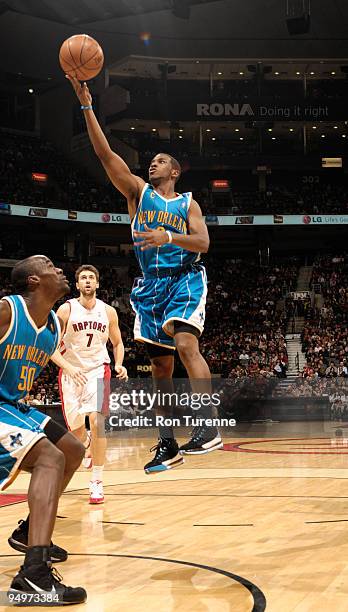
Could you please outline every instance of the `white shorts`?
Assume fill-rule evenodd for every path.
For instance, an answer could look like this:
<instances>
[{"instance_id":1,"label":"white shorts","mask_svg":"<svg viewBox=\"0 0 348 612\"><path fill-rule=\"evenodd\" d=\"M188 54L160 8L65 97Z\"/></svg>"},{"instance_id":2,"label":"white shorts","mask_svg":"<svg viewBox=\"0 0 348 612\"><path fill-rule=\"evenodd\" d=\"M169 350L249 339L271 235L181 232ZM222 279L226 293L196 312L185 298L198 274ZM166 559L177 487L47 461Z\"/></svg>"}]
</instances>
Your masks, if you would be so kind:
<instances>
[{"instance_id":1,"label":"white shorts","mask_svg":"<svg viewBox=\"0 0 348 612\"><path fill-rule=\"evenodd\" d=\"M16 405L1 401L0 406L0 491L6 489L16 477L20 468L21 463L31 449L41 438L46 437L44 429L50 418L50 417L31 407L20 403Z\"/></svg>"},{"instance_id":2,"label":"white shorts","mask_svg":"<svg viewBox=\"0 0 348 612\"><path fill-rule=\"evenodd\" d=\"M84 386L78 385L69 377L64 374L60 370L58 379L63 413L66 425L70 432L79 428L85 424L85 416L93 412L102 412L107 414L108 409L111 372L109 364L105 364L85 373L87 381Z\"/></svg>"}]
</instances>

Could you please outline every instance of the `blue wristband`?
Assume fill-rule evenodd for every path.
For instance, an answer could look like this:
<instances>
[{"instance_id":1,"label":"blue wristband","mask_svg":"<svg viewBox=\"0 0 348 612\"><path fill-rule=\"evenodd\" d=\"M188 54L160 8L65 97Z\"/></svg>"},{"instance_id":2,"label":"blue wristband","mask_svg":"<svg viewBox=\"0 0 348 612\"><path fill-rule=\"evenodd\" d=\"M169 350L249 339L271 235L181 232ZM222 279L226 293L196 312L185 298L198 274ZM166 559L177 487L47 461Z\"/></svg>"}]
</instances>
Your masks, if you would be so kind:
<instances>
[{"instance_id":1,"label":"blue wristband","mask_svg":"<svg viewBox=\"0 0 348 612\"><path fill-rule=\"evenodd\" d=\"M81 105L81 110L93 110L93 109L92 105Z\"/></svg>"}]
</instances>

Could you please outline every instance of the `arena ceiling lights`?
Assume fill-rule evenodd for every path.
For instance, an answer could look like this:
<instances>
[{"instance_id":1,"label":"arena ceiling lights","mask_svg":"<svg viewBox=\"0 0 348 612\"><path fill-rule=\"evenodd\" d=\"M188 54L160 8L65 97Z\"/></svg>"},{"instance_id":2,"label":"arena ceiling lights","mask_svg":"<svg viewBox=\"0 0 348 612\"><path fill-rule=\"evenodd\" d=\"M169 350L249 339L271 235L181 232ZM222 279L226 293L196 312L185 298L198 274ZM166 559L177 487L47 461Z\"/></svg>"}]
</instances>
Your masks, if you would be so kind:
<instances>
[{"instance_id":1,"label":"arena ceiling lights","mask_svg":"<svg viewBox=\"0 0 348 612\"><path fill-rule=\"evenodd\" d=\"M167 75L169 79L188 80L206 80L212 78L216 80L246 80L254 77L254 73L249 68L262 64L263 68L263 78L270 80L274 79L281 80L302 80L305 74L307 79L344 79L348 73L348 67L346 59L331 60L326 58L315 60L306 58L297 60L287 59L276 61L266 58L262 59L258 58L253 59L237 58L233 59L223 58L172 58L131 55L109 66L110 76L135 77L156 79L161 77L158 67L167 63L176 68Z\"/></svg>"}]
</instances>

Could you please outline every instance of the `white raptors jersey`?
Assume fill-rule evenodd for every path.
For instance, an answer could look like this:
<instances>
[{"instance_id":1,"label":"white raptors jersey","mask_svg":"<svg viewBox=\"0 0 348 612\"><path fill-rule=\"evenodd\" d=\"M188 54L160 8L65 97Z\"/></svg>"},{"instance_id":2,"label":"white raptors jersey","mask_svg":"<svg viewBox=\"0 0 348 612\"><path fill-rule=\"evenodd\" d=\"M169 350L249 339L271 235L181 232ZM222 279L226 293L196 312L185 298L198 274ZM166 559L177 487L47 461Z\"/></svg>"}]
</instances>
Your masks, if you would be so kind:
<instances>
[{"instance_id":1,"label":"white raptors jersey","mask_svg":"<svg viewBox=\"0 0 348 612\"><path fill-rule=\"evenodd\" d=\"M109 335L109 322L106 309L106 304L97 298L94 308L90 310L82 306L78 299L67 300L71 309L65 333L63 337L60 350L65 359L72 365L82 368L85 371L90 371L106 363L111 363L106 346Z\"/></svg>"}]
</instances>

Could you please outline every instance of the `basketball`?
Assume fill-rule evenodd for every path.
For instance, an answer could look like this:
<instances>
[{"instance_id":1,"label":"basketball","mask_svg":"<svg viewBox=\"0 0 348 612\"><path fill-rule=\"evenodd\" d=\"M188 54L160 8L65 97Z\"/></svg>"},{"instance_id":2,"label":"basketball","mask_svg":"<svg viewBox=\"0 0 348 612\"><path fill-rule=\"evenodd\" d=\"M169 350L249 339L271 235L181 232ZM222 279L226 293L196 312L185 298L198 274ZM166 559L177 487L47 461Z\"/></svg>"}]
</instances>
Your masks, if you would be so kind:
<instances>
[{"instance_id":1,"label":"basketball","mask_svg":"<svg viewBox=\"0 0 348 612\"><path fill-rule=\"evenodd\" d=\"M75 76L80 80L85 81L96 77L102 69L104 61L104 56L102 48L96 40L86 34L79 34L70 37L64 41L60 49L59 56L59 60L61 67L65 73L71 76Z\"/></svg>"}]
</instances>

